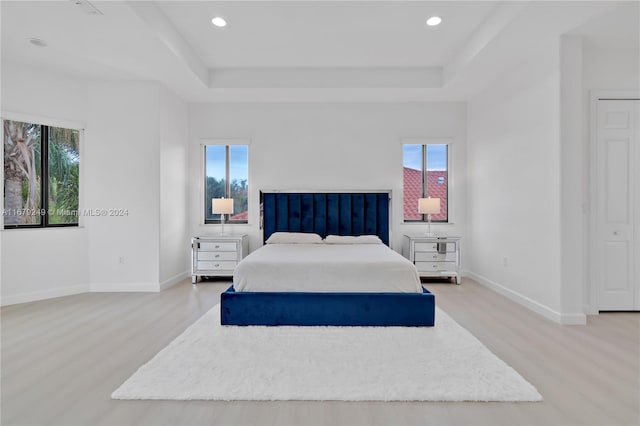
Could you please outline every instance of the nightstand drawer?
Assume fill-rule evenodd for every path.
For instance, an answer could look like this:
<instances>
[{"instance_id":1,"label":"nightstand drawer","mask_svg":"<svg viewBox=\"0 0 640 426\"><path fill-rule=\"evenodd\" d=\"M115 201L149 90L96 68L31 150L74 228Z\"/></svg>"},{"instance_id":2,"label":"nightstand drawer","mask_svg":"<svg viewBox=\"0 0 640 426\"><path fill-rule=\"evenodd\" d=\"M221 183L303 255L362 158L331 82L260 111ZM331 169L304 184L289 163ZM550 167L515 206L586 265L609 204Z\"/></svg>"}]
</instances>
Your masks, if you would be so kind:
<instances>
[{"instance_id":1,"label":"nightstand drawer","mask_svg":"<svg viewBox=\"0 0 640 426\"><path fill-rule=\"evenodd\" d=\"M436 243L416 242L413 249L417 252L456 252L456 243Z\"/></svg>"},{"instance_id":2,"label":"nightstand drawer","mask_svg":"<svg viewBox=\"0 0 640 426\"><path fill-rule=\"evenodd\" d=\"M414 256L416 262L426 262L443 261L456 262L457 258L457 254L454 252L448 252L444 253L436 252L416 252Z\"/></svg>"},{"instance_id":3,"label":"nightstand drawer","mask_svg":"<svg viewBox=\"0 0 640 426\"><path fill-rule=\"evenodd\" d=\"M460 268L460 238L452 236L438 236L430 237L418 234L414 235L409 235L405 234L403 239L402 250L402 254L414 264L421 278L441 278L446 277L455 279L456 284L460 284L461 275Z\"/></svg>"},{"instance_id":4,"label":"nightstand drawer","mask_svg":"<svg viewBox=\"0 0 640 426\"><path fill-rule=\"evenodd\" d=\"M227 277L231 277L239 261L247 255L249 247L247 234L239 234L237 235L228 235L212 236L192 237L191 242L191 270L192 284L196 284L199 277L212 277L216 276Z\"/></svg>"},{"instance_id":5,"label":"nightstand drawer","mask_svg":"<svg viewBox=\"0 0 640 426\"><path fill-rule=\"evenodd\" d=\"M201 251L197 253L197 260L202 261L222 261L220 260L236 261L238 255L236 251Z\"/></svg>"},{"instance_id":6,"label":"nightstand drawer","mask_svg":"<svg viewBox=\"0 0 640 426\"><path fill-rule=\"evenodd\" d=\"M237 244L234 242L200 242L200 251L230 251L235 252L237 249Z\"/></svg>"},{"instance_id":7,"label":"nightstand drawer","mask_svg":"<svg viewBox=\"0 0 640 426\"><path fill-rule=\"evenodd\" d=\"M456 271L457 267L456 262L415 262L415 266L419 272L435 272L452 271Z\"/></svg>"},{"instance_id":8,"label":"nightstand drawer","mask_svg":"<svg viewBox=\"0 0 640 426\"><path fill-rule=\"evenodd\" d=\"M233 270L236 266L238 262L232 261L197 261L197 268L200 270L216 271L217 270Z\"/></svg>"}]
</instances>

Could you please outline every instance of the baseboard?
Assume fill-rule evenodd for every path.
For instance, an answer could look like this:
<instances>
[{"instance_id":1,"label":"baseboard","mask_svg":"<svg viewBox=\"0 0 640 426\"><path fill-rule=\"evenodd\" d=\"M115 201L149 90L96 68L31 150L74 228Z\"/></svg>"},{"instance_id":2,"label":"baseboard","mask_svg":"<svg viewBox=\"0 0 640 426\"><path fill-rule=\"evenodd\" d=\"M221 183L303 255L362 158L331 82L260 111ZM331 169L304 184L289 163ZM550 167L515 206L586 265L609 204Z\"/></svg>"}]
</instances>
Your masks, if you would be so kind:
<instances>
[{"instance_id":1,"label":"baseboard","mask_svg":"<svg viewBox=\"0 0 640 426\"><path fill-rule=\"evenodd\" d=\"M189 272L185 271L159 284L153 283L96 283L88 285L80 285L51 289L35 292L25 293L9 296L0 296L0 306L6 306L37 301L78 294L89 292L158 292L170 288L189 276Z\"/></svg>"},{"instance_id":2,"label":"baseboard","mask_svg":"<svg viewBox=\"0 0 640 426\"><path fill-rule=\"evenodd\" d=\"M594 307L591 305L584 305L583 308L586 315L599 315L599 310Z\"/></svg>"},{"instance_id":3,"label":"baseboard","mask_svg":"<svg viewBox=\"0 0 640 426\"><path fill-rule=\"evenodd\" d=\"M546 318L559 324L566 325L582 325L586 324L586 316L584 313L564 314L556 311L536 301L513 290L505 287L487 278L466 270L465 275L482 285L529 309Z\"/></svg>"},{"instance_id":4,"label":"baseboard","mask_svg":"<svg viewBox=\"0 0 640 426\"><path fill-rule=\"evenodd\" d=\"M189 271L185 271L179 274L178 274L171 278L160 283L159 288L160 286L160 291L166 290L167 289L177 284L186 278L190 275Z\"/></svg>"},{"instance_id":5,"label":"baseboard","mask_svg":"<svg viewBox=\"0 0 640 426\"><path fill-rule=\"evenodd\" d=\"M2 296L0 302L0 306L5 306L42 300L66 296L85 293L89 290L89 286L85 285L77 285L75 286L64 287L34 292L20 294L9 296Z\"/></svg>"},{"instance_id":6,"label":"baseboard","mask_svg":"<svg viewBox=\"0 0 640 426\"><path fill-rule=\"evenodd\" d=\"M586 325L586 314L582 313L576 313L572 314L561 314L561 317L560 324L565 325Z\"/></svg>"},{"instance_id":7,"label":"baseboard","mask_svg":"<svg viewBox=\"0 0 640 426\"><path fill-rule=\"evenodd\" d=\"M166 280L161 283L99 283L91 284L91 292L157 292L165 290L175 285L184 279L189 275L188 271L185 271Z\"/></svg>"},{"instance_id":8,"label":"baseboard","mask_svg":"<svg viewBox=\"0 0 640 426\"><path fill-rule=\"evenodd\" d=\"M91 283L89 292L160 292L160 285L157 283Z\"/></svg>"}]
</instances>

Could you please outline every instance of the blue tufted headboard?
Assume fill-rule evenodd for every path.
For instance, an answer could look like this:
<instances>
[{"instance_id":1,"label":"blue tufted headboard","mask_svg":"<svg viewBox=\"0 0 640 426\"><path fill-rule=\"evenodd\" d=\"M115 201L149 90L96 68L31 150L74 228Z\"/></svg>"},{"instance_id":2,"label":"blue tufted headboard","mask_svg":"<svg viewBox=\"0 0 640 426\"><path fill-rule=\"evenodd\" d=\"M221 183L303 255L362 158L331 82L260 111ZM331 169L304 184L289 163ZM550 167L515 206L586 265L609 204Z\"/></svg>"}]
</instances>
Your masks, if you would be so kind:
<instances>
[{"instance_id":1,"label":"blue tufted headboard","mask_svg":"<svg viewBox=\"0 0 640 426\"><path fill-rule=\"evenodd\" d=\"M263 213L263 241L267 240L273 232L314 232L324 238L328 235L378 235L385 245L389 245L389 207L390 191L364 192L266 192L261 192L261 198Z\"/></svg>"}]
</instances>

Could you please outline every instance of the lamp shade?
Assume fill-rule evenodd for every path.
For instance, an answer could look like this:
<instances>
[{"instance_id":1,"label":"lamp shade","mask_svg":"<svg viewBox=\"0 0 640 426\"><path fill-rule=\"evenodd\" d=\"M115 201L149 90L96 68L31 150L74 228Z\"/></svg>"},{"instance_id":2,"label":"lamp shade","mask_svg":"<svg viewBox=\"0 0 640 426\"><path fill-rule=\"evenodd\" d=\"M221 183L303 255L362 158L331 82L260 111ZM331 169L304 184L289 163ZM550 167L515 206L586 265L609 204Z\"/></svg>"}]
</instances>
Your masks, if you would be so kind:
<instances>
[{"instance_id":1,"label":"lamp shade","mask_svg":"<svg viewBox=\"0 0 640 426\"><path fill-rule=\"evenodd\" d=\"M418 212L421 214L439 214L441 209L440 202L440 198L420 198L418 201Z\"/></svg>"},{"instance_id":2,"label":"lamp shade","mask_svg":"<svg viewBox=\"0 0 640 426\"><path fill-rule=\"evenodd\" d=\"M234 200L231 198L213 198L212 201L212 214L230 214L234 212L233 204Z\"/></svg>"}]
</instances>

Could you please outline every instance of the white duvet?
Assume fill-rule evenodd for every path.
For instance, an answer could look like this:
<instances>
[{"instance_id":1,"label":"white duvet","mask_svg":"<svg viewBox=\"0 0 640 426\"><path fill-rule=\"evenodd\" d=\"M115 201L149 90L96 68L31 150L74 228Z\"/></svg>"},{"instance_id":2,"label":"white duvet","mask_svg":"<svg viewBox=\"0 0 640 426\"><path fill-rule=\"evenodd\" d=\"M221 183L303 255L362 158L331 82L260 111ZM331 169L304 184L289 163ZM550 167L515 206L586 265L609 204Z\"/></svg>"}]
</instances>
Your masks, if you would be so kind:
<instances>
[{"instance_id":1,"label":"white duvet","mask_svg":"<svg viewBox=\"0 0 640 426\"><path fill-rule=\"evenodd\" d=\"M385 245L377 244L267 244L249 255L237 265L233 278L234 290L242 292L373 292L418 293L422 292L420 281L416 268L411 262Z\"/></svg>"}]
</instances>

